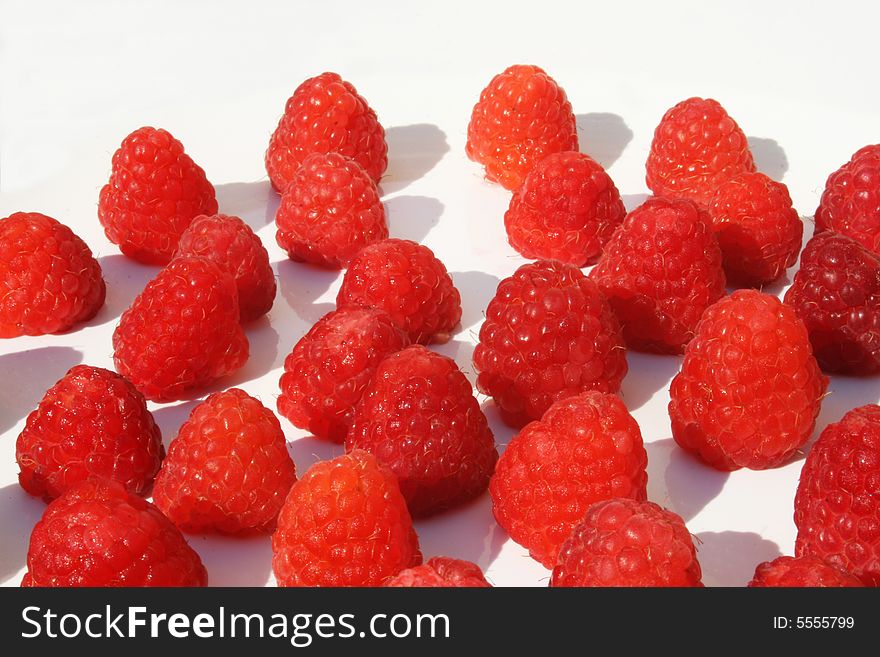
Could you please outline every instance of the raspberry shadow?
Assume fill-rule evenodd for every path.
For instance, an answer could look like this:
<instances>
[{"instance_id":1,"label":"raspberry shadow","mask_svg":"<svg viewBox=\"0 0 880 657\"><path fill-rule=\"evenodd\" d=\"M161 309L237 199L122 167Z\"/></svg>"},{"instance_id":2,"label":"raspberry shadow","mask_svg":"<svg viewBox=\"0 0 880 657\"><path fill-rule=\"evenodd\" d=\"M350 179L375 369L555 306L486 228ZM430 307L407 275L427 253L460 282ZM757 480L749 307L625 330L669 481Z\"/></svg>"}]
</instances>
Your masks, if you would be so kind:
<instances>
[{"instance_id":1,"label":"raspberry shadow","mask_svg":"<svg viewBox=\"0 0 880 657\"><path fill-rule=\"evenodd\" d=\"M606 169L610 168L622 155L625 149L632 140L634 135L632 131L621 116L613 113L601 112L591 113L575 114L580 151L587 154Z\"/></svg>"},{"instance_id":2,"label":"raspberry shadow","mask_svg":"<svg viewBox=\"0 0 880 657\"><path fill-rule=\"evenodd\" d=\"M0 375L2 379L0 386L0 433L8 431L35 409L47 390L59 380L72 367L79 364L84 360L81 352L69 347L51 346L0 355ZM10 450L14 450L15 435L7 434L3 436L9 446ZM10 451L8 458L13 458L14 452Z\"/></svg>"},{"instance_id":3,"label":"raspberry shadow","mask_svg":"<svg viewBox=\"0 0 880 657\"><path fill-rule=\"evenodd\" d=\"M342 272L335 270L323 269L318 267L285 259L272 263L277 273L279 285L279 295L271 312L275 324L279 314L285 314L292 309L294 316L304 323L297 335L290 341L283 341L288 350L316 322L327 313L335 309L336 293L342 280Z\"/></svg>"},{"instance_id":4,"label":"raspberry shadow","mask_svg":"<svg viewBox=\"0 0 880 657\"><path fill-rule=\"evenodd\" d=\"M653 441L649 432L651 427L645 426L643 436L648 457L648 498L680 515L687 522L697 516L711 501L719 496L730 476L729 472L720 471L705 465L679 447L671 437Z\"/></svg>"},{"instance_id":5,"label":"raspberry shadow","mask_svg":"<svg viewBox=\"0 0 880 657\"><path fill-rule=\"evenodd\" d=\"M31 531L40 518L46 506L41 500L30 496L16 483L0 488L0 522L3 528L3 548L0 552L0 585L17 577L16 584L20 579L20 571L26 567L26 557Z\"/></svg>"},{"instance_id":6,"label":"raspberry shadow","mask_svg":"<svg viewBox=\"0 0 880 657\"><path fill-rule=\"evenodd\" d=\"M383 196L403 189L416 180L421 178L431 171L450 149L445 133L435 124L422 123L402 126L394 126L386 129L385 136L388 147L388 167L380 181L380 190Z\"/></svg>"},{"instance_id":7,"label":"raspberry shadow","mask_svg":"<svg viewBox=\"0 0 880 657\"><path fill-rule=\"evenodd\" d=\"M622 382L620 395L631 412L635 411L651 401L656 393L662 390L668 391L671 380L679 372L682 362L682 357L677 355L653 354L628 350L627 355L628 371Z\"/></svg>"},{"instance_id":8,"label":"raspberry shadow","mask_svg":"<svg viewBox=\"0 0 880 657\"><path fill-rule=\"evenodd\" d=\"M415 521L415 527L419 538L421 550L426 559L435 556L449 556L470 561L477 564L484 572L488 570L500 552L507 539L507 534L496 522L492 513L492 503L488 492L484 492L481 496L465 504L437 515Z\"/></svg>"},{"instance_id":9,"label":"raspberry shadow","mask_svg":"<svg viewBox=\"0 0 880 657\"><path fill-rule=\"evenodd\" d=\"M82 325L88 327L99 326L110 322L120 317L125 310L130 307L135 298L142 292L147 284L157 275L161 268L157 266L145 265L137 262L121 254L112 254L97 258L101 267L107 290L104 304L93 318Z\"/></svg>"},{"instance_id":10,"label":"raspberry shadow","mask_svg":"<svg viewBox=\"0 0 880 657\"><path fill-rule=\"evenodd\" d=\"M279 204L280 196L272 190L271 185L268 180L249 182L234 182L215 185L215 191L220 213L237 216L243 220L257 233L263 226L273 223Z\"/></svg>"},{"instance_id":11,"label":"raspberry shadow","mask_svg":"<svg viewBox=\"0 0 880 657\"><path fill-rule=\"evenodd\" d=\"M880 400L880 376L867 376L863 377L839 375L831 375L829 379L829 384L824 397L814 431L809 440L796 454L792 461L802 461L822 432L829 424L839 422L848 411L867 404L877 404Z\"/></svg>"},{"instance_id":12,"label":"raspberry shadow","mask_svg":"<svg viewBox=\"0 0 880 657\"><path fill-rule=\"evenodd\" d=\"M271 571L272 553L270 535L238 536L226 536L218 534L196 534L184 533L185 538L190 545L200 556L209 574L209 587L262 587L271 581L272 575Z\"/></svg>"},{"instance_id":13,"label":"raspberry shadow","mask_svg":"<svg viewBox=\"0 0 880 657\"><path fill-rule=\"evenodd\" d=\"M432 197L412 195L398 195L384 201L390 237L405 239L421 243L431 230L437 225L444 210L444 205L437 199Z\"/></svg>"},{"instance_id":14,"label":"raspberry shadow","mask_svg":"<svg viewBox=\"0 0 880 657\"><path fill-rule=\"evenodd\" d=\"M775 139L748 136L747 138L750 150L751 150L758 170L764 173L774 180L781 181L788 170L789 166L788 160L784 150Z\"/></svg>"},{"instance_id":15,"label":"raspberry shadow","mask_svg":"<svg viewBox=\"0 0 880 657\"><path fill-rule=\"evenodd\" d=\"M782 554L778 545L752 532L725 531L721 532L707 532L695 534L698 559L703 572L703 582L706 586L725 587L743 587L750 581L758 564L775 559Z\"/></svg>"}]
</instances>

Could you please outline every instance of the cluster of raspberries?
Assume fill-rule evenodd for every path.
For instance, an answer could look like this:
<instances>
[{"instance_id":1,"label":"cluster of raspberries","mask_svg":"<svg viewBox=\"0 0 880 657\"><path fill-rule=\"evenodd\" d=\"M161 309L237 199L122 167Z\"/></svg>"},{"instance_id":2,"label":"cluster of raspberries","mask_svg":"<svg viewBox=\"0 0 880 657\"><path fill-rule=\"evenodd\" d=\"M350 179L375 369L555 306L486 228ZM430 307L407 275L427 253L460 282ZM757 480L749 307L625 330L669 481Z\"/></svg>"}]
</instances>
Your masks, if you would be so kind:
<instances>
[{"instance_id":1,"label":"cluster of raspberries","mask_svg":"<svg viewBox=\"0 0 880 657\"><path fill-rule=\"evenodd\" d=\"M345 271L335 307L298 340L285 360L276 411L315 438L344 444L345 455L317 463L298 477L277 415L238 387L214 393L196 405L166 450L147 403L190 398L240 369L249 357L245 326L269 312L276 296L275 273L259 237L238 217L219 214L214 188L180 143L165 130L146 127L129 134L113 156L111 174L98 199L98 217L108 238L129 258L163 267L122 315L113 336L115 372L85 364L73 368L48 390L15 442L22 488L50 503L32 532L23 586L204 586L207 570L182 533L271 534L275 578L281 586L490 586L479 565L449 557L423 558L412 520L453 509L489 492L497 524L551 572L550 586L703 586L696 546L681 517L647 499L647 457L640 428L617 393L627 372L627 349L684 356L670 387L669 418L676 443L708 466L722 470L776 468L807 448L828 383L827 372L870 376L880 369L880 146L867 146L829 177L816 214L816 228L783 301L760 290L796 263L804 229L785 185L757 171L745 134L717 101L692 97L666 111L655 131L646 167L646 183L655 195L629 213L604 167L579 150L575 116L563 88L537 66L512 66L491 80L472 110L466 154L513 195L503 220L511 246L530 261L500 282L486 310L473 357L477 391L493 399L504 421L518 431L501 455L471 383L454 361L429 348L450 338L461 320L461 297L443 263L424 245L390 237L378 184L388 162L384 131L368 101L334 72L306 80L292 95L270 140L264 163L279 199L276 240L293 261ZM807 455L795 498L796 554L758 565L750 586L880 586L880 406L868 404L827 426ZM105 283L92 251L67 226L39 213L17 213L0 220L0 338L63 332L96 316L104 303Z\"/></svg>"}]
</instances>

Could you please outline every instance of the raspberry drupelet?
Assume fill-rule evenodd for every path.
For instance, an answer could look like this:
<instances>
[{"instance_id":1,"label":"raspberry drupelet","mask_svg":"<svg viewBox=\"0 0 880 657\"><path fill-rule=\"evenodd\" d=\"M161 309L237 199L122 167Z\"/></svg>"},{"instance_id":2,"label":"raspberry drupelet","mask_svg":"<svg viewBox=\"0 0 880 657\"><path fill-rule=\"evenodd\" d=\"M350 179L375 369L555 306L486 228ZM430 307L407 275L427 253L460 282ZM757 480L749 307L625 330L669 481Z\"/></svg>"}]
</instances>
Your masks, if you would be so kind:
<instances>
[{"instance_id":1,"label":"raspberry drupelet","mask_svg":"<svg viewBox=\"0 0 880 657\"><path fill-rule=\"evenodd\" d=\"M682 447L716 469L723 470L774 468L785 463L806 443L812 433L828 381L822 374L813 355L806 329L792 309L773 296L753 290L739 290L708 308L698 326L696 336L687 347L681 369L671 382L669 412L674 440Z\"/></svg>"},{"instance_id":2,"label":"raspberry drupelet","mask_svg":"<svg viewBox=\"0 0 880 657\"><path fill-rule=\"evenodd\" d=\"M517 428L537 419L556 401L589 390L616 393L627 370L625 350L618 322L598 287L576 267L555 261L540 261L522 266L511 276L500 282L495 295L488 306L473 358L478 375L476 385L481 392L494 398L506 423Z\"/></svg>"},{"instance_id":3,"label":"raspberry drupelet","mask_svg":"<svg viewBox=\"0 0 880 657\"><path fill-rule=\"evenodd\" d=\"M471 562L463 560L445 557L433 557L421 565L407 569L386 581L383 586L388 587L462 587L483 588L491 586L478 566Z\"/></svg>"},{"instance_id":4,"label":"raspberry drupelet","mask_svg":"<svg viewBox=\"0 0 880 657\"><path fill-rule=\"evenodd\" d=\"M63 332L82 322L92 319L104 304L106 291L101 268L88 246L66 226L52 218L39 213L17 212L0 220L0 338L12 338L24 335L39 335Z\"/></svg>"},{"instance_id":5,"label":"raspberry drupelet","mask_svg":"<svg viewBox=\"0 0 880 657\"><path fill-rule=\"evenodd\" d=\"M22 582L22 587L186 587L207 586L207 573L199 556L188 544L179 530L154 505L124 489L120 483L97 479L90 479L79 483L49 504L31 534L27 556L27 572Z\"/></svg>"},{"instance_id":6,"label":"raspberry drupelet","mask_svg":"<svg viewBox=\"0 0 880 657\"><path fill-rule=\"evenodd\" d=\"M388 356L380 362L358 405L345 443L348 450L361 449L371 452L398 477L401 489L413 517L433 514L467 502L485 491L498 457L492 433L469 382L453 360L419 345L414 345Z\"/></svg>"},{"instance_id":7,"label":"raspberry drupelet","mask_svg":"<svg viewBox=\"0 0 880 657\"><path fill-rule=\"evenodd\" d=\"M153 279L122 315L113 335L114 360L117 371L130 380L147 399L155 401L169 401L181 398L192 391L207 385L238 370L248 359L248 341L239 323L240 314L235 280L207 258L193 256L177 257Z\"/></svg>"},{"instance_id":8,"label":"raspberry drupelet","mask_svg":"<svg viewBox=\"0 0 880 657\"><path fill-rule=\"evenodd\" d=\"M273 568L279 586L378 586L401 571L421 564L422 557L410 515L395 476L368 453L356 450L348 454L313 465L291 489L279 515L277 528L272 538Z\"/></svg>"},{"instance_id":9,"label":"raspberry drupelet","mask_svg":"<svg viewBox=\"0 0 880 657\"><path fill-rule=\"evenodd\" d=\"M337 296L337 307L363 306L376 308L388 314L394 323L405 331L413 342L425 344L432 342L446 342L461 319L461 297L444 265L428 247L411 241L391 238L371 244L360 251L350 262Z\"/></svg>"},{"instance_id":10,"label":"raspberry drupelet","mask_svg":"<svg viewBox=\"0 0 880 657\"><path fill-rule=\"evenodd\" d=\"M780 556L774 560L762 563L757 566L752 580L748 583L748 587L864 587L858 578L835 567L818 558L811 556L794 557L788 556Z\"/></svg>"},{"instance_id":11,"label":"raspberry drupelet","mask_svg":"<svg viewBox=\"0 0 880 657\"><path fill-rule=\"evenodd\" d=\"M387 238L388 232L384 208L375 184L358 163L335 153L313 153L305 158L285 189L275 219L277 227L276 240L292 260L310 263L329 268L342 268L365 246Z\"/></svg>"},{"instance_id":12,"label":"raspberry drupelet","mask_svg":"<svg viewBox=\"0 0 880 657\"><path fill-rule=\"evenodd\" d=\"M871 375L880 371L880 258L850 237L830 232L815 235L807 244L801 256L801 262L792 284L785 293L784 302L792 307L806 326L815 355L820 365L825 372L858 375Z\"/></svg>"},{"instance_id":13,"label":"raspberry drupelet","mask_svg":"<svg viewBox=\"0 0 880 657\"><path fill-rule=\"evenodd\" d=\"M827 426L808 454L802 469L794 506L794 518L798 531L795 549L796 557L815 556L838 568L855 575L867 586L880 586L880 452L880 406L869 404L849 411L840 421Z\"/></svg>"},{"instance_id":14,"label":"raspberry drupelet","mask_svg":"<svg viewBox=\"0 0 880 657\"><path fill-rule=\"evenodd\" d=\"M259 238L250 227L238 217L218 214L210 216L204 215L197 217L181 236L175 256L199 256L207 258L233 277L238 291L239 309L242 323L252 321L264 315L272 308L277 288L275 275L270 265L268 253Z\"/></svg>"},{"instance_id":15,"label":"raspberry drupelet","mask_svg":"<svg viewBox=\"0 0 880 657\"><path fill-rule=\"evenodd\" d=\"M387 147L384 130L378 120L375 112L351 84L332 72L325 72L302 83L288 100L277 127L271 137L265 157L266 168L273 187L280 193L284 191L307 156L313 153L336 153L356 161L376 183L387 167Z\"/></svg>"},{"instance_id":16,"label":"raspberry drupelet","mask_svg":"<svg viewBox=\"0 0 880 657\"><path fill-rule=\"evenodd\" d=\"M693 337L696 326L705 309L725 294L725 278L722 266L722 254L706 214L691 201L684 199L651 198L628 214L623 224L606 246L603 256L590 275L607 299L620 323L627 346L636 350L661 353L682 353L685 346Z\"/></svg>"},{"instance_id":17,"label":"raspberry drupelet","mask_svg":"<svg viewBox=\"0 0 880 657\"><path fill-rule=\"evenodd\" d=\"M294 464L287 451L285 438L277 418L256 399L239 389L234 389L210 395L194 409L171 443L168 453L156 478L153 494L156 505L182 530L190 532L216 532L232 534L269 533L275 529L277 516L290 488L296 480Z\"/></svg>"},{"instance_id":18,"label":"raspberry drupelet","mask_svg":"<svg viewBox=\"0 0 880 657\"><path fill-rule=\"evenodd\" d=\"M880 143L864 147L856 152L849 161L828 177L818 208L815 213L815 234L828 230L849 236L876 254L880 255Z\"/></svg>"},{"instance_id":19,"label":"raspberry drupelet","mask_svg":"<svg viewBox=\"0 0 880 657\"><path fill-rule=\"evenodd\" d=\"M692 537L680 516L651 502L622 498L616 498L596 503L588 509L582 522L577 525L561 547L551 580L551 587L702 587L701 571Z\"/></svg>"},{"instance_id":20,"label":"raspberry drupelet","mask_svg":"<svg viewBox=\"0 0 880 657\"><path fill-rule=\"evenodd\" d=\"M142 263L163 265L169 263L176 250L181 235L197 215L214 215L218 209L214 188L207 179L204 171L184 152L183 145L167 131L150 127L143 127L128 135L112 157L112 169L109 182L101 189L98 206L98 216L109 240L118 245L123 254Z\"/></svg>"},{"instance_id":21,"label":"raspberry drupelet","mask_svg":"<svg viewBox=\"0 0 880 657\"><path fill-rule=\"evenodd\" d=\"M529 424L514 437L500 457L490 484L494 517L513 540L527 548L531 556L548 568L555 566L560 547L591 505L598 501L618 497L646 500L647 456L638 425L619 398L614 395L591 391L558 401L546 412L541 420Z\"/></svg>"},{"instance_id":22,"label":"raspberry drupelet","mask_svg":"<svg viewBox=\"0 0 880 657\"><path fill-rule=\"evenodd\" d=\"M28 417L24 428L16 442L16 459L20 467L19 482L28 493L50 501L85 479L100 478L116 481L133 494L144 495L148 494L165 453L160 431L147 407L143 395L125 378L106 369L84 365L72 367L54 386L47 391L37 407Z\"/></svg>"},{"instance_id":23,"label":"raspberry drupelet","mask_svg":"<svg viewBox=\"0 0 880 657\"><path fill-rule=\"evenodd\" d=\"M722 251L724 268L728 282L737 285L759 287L777 280L795 263L802 244L803 224L792 203L787 187L758 172L746 172L738 175L723 183L715 192L708 211Z\"/></svg>"},{"instance_id":24,"label":"raspberry drupelet","mask_svg":"<svg viewBox=\"0 0 880 657\"><path fill-rule=\"evenodd\" d=\"M470 159L484 166L486 178L499 183L508 190L513 190L520 186L532 167L551 153L578 150L578 141L575 117L565 92L542 68L530 65L514 65L494 77L483 91L472 112L467 134L466 154Z\"/></svg>"},{"instance_id":25,"label":"raspberry drupelet","mask_svg":"<svg viewBox=\"0 0 880 657\"><path fill-rule=\"evenodd\" d=\"M514 192L504 219L509 243L524 257L532 259L554 259L581 267L595 262L614 231L622 222L626 212L618 191L610 177L600 165L587 155L572 150L549 155L538 163L527 175L523 184Z\"/></svg>"},{"instance_id":26,"label":"raspberry drupelet","mask_svg":"<svg viewBox=\"0 0 880 657\"><path fill-rule=\"evenodd\" d=\"M665 113L655 131L646 166L646 183L655 195L689 199L703 206L708 205L719 186L737 174L755 171L756 167L745 133L716 100L695 97L680 102Z\"/></svg>"},{"instance_id":27,"label":"raspberry drupelet","mask_svg":"<svg viewBox=\"0 0 880 657\"><path fill-rule=\"evenodd\" d=\"M323 317L299 340L285 360L284 371L279 382L281 393L277 402L278 411L296 426L309 431L317 437L339 443L345 439L354 416L357 405L371 380L380 361L386 356L407 347L410 342L406 334L381 310L356 306L349 306L332 311Z\"/></svg>"}]
</instances>

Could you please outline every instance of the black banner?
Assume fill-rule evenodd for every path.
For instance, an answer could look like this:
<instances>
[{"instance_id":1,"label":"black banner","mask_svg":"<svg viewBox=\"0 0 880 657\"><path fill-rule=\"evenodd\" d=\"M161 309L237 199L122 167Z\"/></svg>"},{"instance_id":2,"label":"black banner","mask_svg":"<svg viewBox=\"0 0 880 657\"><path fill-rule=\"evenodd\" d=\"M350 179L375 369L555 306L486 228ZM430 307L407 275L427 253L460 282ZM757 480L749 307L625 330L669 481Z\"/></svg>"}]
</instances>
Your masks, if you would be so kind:
<instances>
[{"instance_id":1,"label":"black banner","mask_svg":"<svg viewBox=\"0 0 880 657\"><path fill-rule=\"evenodd\" d=\"M158 650L191 654L192 649L213 649L219 640L244 649L250 644L262 654L340 654L347 650L369 650L367 654L448 655L449 650L466 650L468 655L487 650L494 656L560 648L584 653L601 650L628 654L635 648L689 653L726 649L755 649L834 646L837 655L850 645L871 645L876 634L878 597L875 589L637 589L504 589L55 589L4 589L1 597L4 654L23 655L27 651L74 650L87 655L155 654Z\"/></svg>"}]
</instances>

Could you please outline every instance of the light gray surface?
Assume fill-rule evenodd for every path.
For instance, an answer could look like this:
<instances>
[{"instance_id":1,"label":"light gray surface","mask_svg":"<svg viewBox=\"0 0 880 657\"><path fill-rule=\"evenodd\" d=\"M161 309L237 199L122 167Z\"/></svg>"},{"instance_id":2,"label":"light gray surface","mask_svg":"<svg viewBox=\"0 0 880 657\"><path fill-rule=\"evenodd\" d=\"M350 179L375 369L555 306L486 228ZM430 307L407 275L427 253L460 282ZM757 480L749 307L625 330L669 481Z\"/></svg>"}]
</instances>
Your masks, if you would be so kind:
<instances>
[{"instance_id":1,"label":"light gray surface","mask_svg":"<svg viewBox=\"0 0 880 657\"><path fill-rule=\"evenodd\" d=\"M67 335L0 340L0 522L4 536L0 550L0 579L10 586L20 582L28 535L44 504L23 494L16 482L14 440L41 394L75 362L112 366L110 336L119 315L157 269L130 263L103 235L96 217L97 193L109 174L110 157L126 133L144 124L164 127L180 139L217 188L221 212L241 215L263 238L280 279L278 298L269 317L247 328L254 356L226 385L239 385L274 409L282 358L315 320L332 308L340 276L287 261L275 243L272 219L277 203L263 168L263 153L288 96L302 80L325 70L337 70L369 100L389 133L389 169L381 184L393 235L422 240L446 263L461 291L465 306L462 330L438 351L451 355L472 379L470 357L484 309L498 281L524 261L506 244L502 219L510 194L482 180L480 169L463 156L467 120L480 91L493 75L512 63L541 64L564 86L578 115L582 148L608 167L630 208L645 199L644 163L654 128L667 107L693 94L718 98L748 134L760 169L787 183L799 212L812 216L826 177L860 146L878 141L875 35L877 5L860 3L610 3L446 3L432 10L410 2L366 3L160 3L150 11L141 3L53 3L51 8L0 0L0 217L17 210L42 211L75 228L100 259L108 285L108 303L95 320ZM717 473L684 456L673 443L666 414L668 383L680 364L677 358L631 354L622 394L642 428L649 455L649 497L682 514L697 537L707 585L742 585L758 562L793 550L792 501L802 461L768 472ZM476 560L496 585L547 585L548 574L494 524L487 495L468 507L416 525L426 556L441 554ZM269 540L191 537L215 584L272 584ZM878 401L880 381L834 379L820 417L820 428L860 403ZM299 472L341 449L308 438L282 419ZM164 405L155 412L167 444L195 402ZM501 445L512 437L489 402L485 408Z\"/></svg>"}]
</instances>

